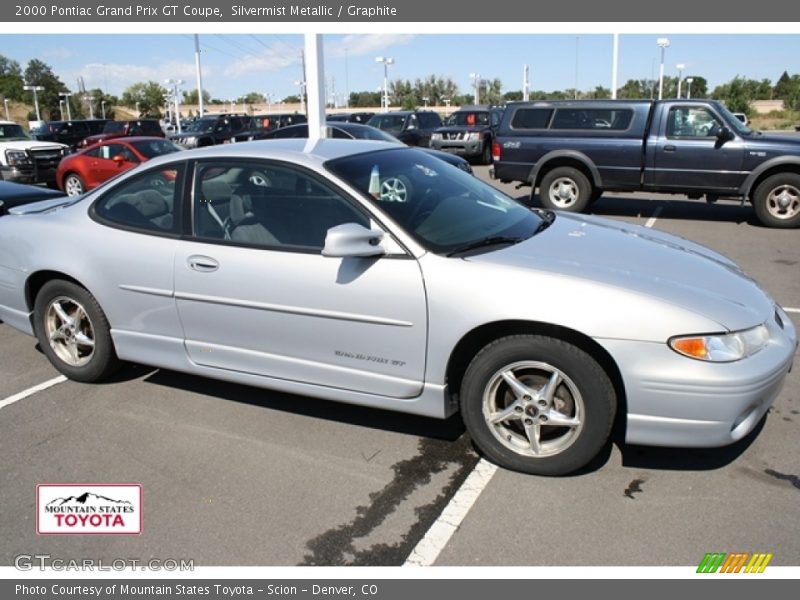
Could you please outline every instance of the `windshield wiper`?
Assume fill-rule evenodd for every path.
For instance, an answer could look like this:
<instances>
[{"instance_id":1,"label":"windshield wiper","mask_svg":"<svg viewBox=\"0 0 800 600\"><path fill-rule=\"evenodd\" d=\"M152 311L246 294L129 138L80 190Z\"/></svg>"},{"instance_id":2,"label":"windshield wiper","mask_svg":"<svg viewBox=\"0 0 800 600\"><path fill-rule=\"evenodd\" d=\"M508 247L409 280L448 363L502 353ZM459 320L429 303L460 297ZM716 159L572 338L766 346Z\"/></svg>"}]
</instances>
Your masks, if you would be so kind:
<instances>
[{"instance_id":1,"label":"windshield wiper","mask_svg":"<svg viewBox=\"0 0 800 600\"><path fill-rule=\"evenodd\" d=\"M506 236L490 236L479 240L465 244L457 248L446 254L449 257L476 249L496 245L505 244L512 245L523 241L523 238Z\"/></svg>"}]
</instances>

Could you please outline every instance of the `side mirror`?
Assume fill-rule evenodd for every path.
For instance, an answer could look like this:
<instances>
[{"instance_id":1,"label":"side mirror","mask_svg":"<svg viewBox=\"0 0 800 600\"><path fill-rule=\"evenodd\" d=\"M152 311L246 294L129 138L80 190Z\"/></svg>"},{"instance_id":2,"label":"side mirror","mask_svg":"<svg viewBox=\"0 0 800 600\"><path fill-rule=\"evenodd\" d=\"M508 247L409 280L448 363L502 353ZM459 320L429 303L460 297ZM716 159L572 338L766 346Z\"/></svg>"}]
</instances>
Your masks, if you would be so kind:
<instances>
[{"instance_id":1,"label":"side mirror","mask_svg":"<svg viewBox=\"0 0 800 600\"><path fill-rule=\"evenodd\" d=\"M723 143L727 141L732 140L734 136L730 128L726 126L722 126L717 133L717 138L720 143Z\"/></svg>"},{"instance_id":2,"label":"side mirror","mask_svg":"<svg viewBox=\"0 0 800 600\"><path fill-rule=\"evenodd\" d=\"M126 160L124 156L120 154L119 154L112 157L112 161L118 164L118 165L122 163Z\"/></svg>"},{"instance_id":3,"label":"side mirror","mask_svg":"<svg viewBox=\"0 0 800 600\"><path fill-rule=\"evenodd\" d=\"M415 124L411 123L409 123L406 127L406 131L411 131L417 129L417 127Z\"/></svg>"},{"instance_id":4,"label":"side mirror","mask_svg":"<svg viewBox=\"0 0 800 600\"><path fill-rule=\"evenodd\" d=\"M328 229L322 255L329 257L370 257L384 255L385 251L381 244L384 235L382 231L368 229L356 223L346 223Z\"/></svg>"}]
</instances>

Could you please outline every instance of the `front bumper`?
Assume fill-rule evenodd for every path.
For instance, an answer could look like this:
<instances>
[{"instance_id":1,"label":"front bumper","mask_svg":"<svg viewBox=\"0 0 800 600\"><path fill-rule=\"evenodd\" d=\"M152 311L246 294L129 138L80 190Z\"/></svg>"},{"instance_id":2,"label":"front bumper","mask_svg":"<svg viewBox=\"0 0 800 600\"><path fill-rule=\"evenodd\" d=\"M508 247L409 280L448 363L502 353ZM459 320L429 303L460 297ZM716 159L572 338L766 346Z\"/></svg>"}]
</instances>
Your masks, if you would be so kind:
<instances>
[{"instance_id":1,"label":"front bumper","mask_svg":"<svg viewBox=\"0 0 800 600\"><path fill-rule=\"evenodd\" d=\"M598 340L616 360L622 374L627 400L626 443L678 447L716 447L734 443L751 432L776 399L792 366L797 348L797 333L790 319L785 316L783 329L772 318L768 323L772 339L766 348L754 355L734 363L709 363L680 356L663 344L614 340Z\"/></svg>"},{"instance_id":2,"label":"front bumper","mask_svg":"<svg viewBox=\"0 0 800 600\"><path fill-rule=\"evenodd\" d=\"M454 141L432 140L429 145L433 149L458 155L464 157L476 157L481 155L483 151L483 146L482 141L467 142L461 141Z\"/></svg>"},{"instance_id":3,"label":"front bumper","mask_svg":"<svg viewBox=\"0 0 800 600\"><path fill-rule=\"evenodd\" d=\"M8 166L0 166L0 179L20 183L50 183L55 182L56 168L37 168L37 165L30 165Z\"/></svg>"}]
</instances>

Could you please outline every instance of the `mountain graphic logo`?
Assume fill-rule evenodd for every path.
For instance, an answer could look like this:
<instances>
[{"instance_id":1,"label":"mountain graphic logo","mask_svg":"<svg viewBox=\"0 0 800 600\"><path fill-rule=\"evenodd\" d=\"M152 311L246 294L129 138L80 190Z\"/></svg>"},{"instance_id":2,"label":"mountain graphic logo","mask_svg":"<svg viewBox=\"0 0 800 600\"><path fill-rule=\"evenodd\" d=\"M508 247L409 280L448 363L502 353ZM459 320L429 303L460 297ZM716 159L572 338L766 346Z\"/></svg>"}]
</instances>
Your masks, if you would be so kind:
<instances>
[{"instance_id":1,"label":"mountain graphic logo","mask_svg":"<svg viewBox=\"0 0 800 600\"><path fill-rule=\"evenodd\" d=\"M117 500L89 492L85 492L77 496L70 496L66 498L57 498L47 503L47 506L97 506L109 503L124 505L132 505L132 503L126 500Z\"/></svg>"}]
</instances>

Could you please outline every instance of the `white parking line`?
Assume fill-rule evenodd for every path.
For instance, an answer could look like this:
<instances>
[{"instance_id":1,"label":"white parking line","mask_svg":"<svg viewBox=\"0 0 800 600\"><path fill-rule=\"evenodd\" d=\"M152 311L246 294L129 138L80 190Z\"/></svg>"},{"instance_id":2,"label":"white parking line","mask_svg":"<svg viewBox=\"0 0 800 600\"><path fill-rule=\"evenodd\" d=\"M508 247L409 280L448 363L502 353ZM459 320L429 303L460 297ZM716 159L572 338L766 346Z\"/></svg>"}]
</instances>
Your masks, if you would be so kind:
<instances>
[{"instance_id":1,"label":"white parking line","mask_svg":"<svg viewBox=\"0 0 800 600\"><path fill-rule=\"evenodd\" d=\"M651 229L656 222L659 215L661 214L663 207L659 205L657 206L652 215L645 224L645 228L646 227Z\"/></svg>"},{"instance_id":2,"label":"white parking line","mask_svg":"<svg viewBox=\"0 0 800 600\"><path fill-rule=\"evenodd\" d=\"M27 389L14 395L8 397L0 401L0 409L1 409L16 402L32 395L66 381L68 380L65 376L61 375Z\"/></svg>"},{"instance_id":3,"label":"white parking line","mask_svg":"<svg viewBox=\"0 0 800 600\"><path fill-rule=\"evenodd\" d=\"M431 566L460 525L479 496L497 470L497 466L481 459L476 466L457 491L436 521L417 545L406 560L403 566Z\"/></svg>"}]
</instances>

